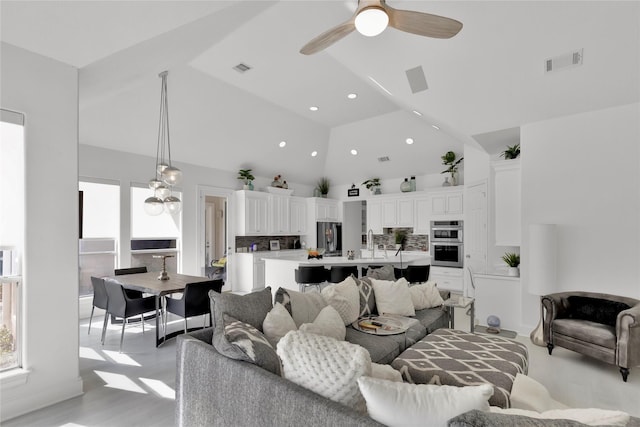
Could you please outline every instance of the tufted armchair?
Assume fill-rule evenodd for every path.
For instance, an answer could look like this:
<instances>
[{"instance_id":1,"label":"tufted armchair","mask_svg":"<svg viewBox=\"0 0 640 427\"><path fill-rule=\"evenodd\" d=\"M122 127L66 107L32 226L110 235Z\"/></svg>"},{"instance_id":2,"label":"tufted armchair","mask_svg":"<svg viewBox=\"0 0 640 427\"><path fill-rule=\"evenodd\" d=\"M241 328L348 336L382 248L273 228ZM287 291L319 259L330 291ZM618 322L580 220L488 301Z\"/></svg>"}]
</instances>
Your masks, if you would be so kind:
<instances>
[{"instance_id":1,"label":"tufted armchair","mask_svg":"<svg viewBox=\"0 0 640 427\"><path fill-rule=\"evenodd\" d=\"M555 345L566 348L611 364L618 366L625 383L631 368L640 364L640 300L626 297L600 293L574 291L545 295L540 299L544 309L543 334L550 356Z\"/></svg>"}]
</instances>

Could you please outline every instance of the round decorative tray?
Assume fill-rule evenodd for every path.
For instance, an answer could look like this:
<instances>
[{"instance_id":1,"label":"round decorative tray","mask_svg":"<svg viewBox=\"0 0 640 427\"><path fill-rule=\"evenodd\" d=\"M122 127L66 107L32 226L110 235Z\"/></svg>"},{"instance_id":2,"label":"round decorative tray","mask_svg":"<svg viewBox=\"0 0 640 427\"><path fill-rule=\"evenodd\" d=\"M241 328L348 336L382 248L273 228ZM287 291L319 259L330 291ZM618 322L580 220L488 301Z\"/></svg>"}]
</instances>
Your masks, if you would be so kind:
<instances>
[{"instance_id":1,"label":"round decorative tray","mask_svg":"<svg viewBox=\"0 0 640 427\"><path fill-rule=\"evenodd\" d=\"M393 335L403 333L409 328L401 319L383 315L381 316L372 316L359 319L351 324L356 329L363 332L374 335Z\"/></svg>"}]
</instances>

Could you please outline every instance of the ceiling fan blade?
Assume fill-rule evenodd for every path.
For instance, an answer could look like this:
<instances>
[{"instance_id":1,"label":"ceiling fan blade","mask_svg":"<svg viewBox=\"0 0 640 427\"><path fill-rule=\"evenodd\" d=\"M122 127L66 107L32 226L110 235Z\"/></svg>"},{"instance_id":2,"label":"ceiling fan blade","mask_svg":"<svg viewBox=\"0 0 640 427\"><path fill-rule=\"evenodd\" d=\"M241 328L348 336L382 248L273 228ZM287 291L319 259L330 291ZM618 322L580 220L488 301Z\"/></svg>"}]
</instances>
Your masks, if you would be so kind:
<instances>
[{"instance_id":1,"label":"ceiling fan blade","mask_svg":"<svg viewBox=\"0 0 640 427\"><path fill-rule=\"evenodd\" d=\"M421 12L395 9L387 5L383 1L383 5L389 16L389 26L402 31L433 38L450 38L456 35L463 27L462 23L453 19L431 14Z\"/></svg>"},{"instance_id":2,"label":"ceiling fan blade","mask_svg":"<svg viewBox=\"0 0 640 427\"><path fill-rule=\"evenodd\" d=\"M310 55L318 52L328 47L341 39L350 33L355 30L354 18L349 20L321 34L313 39L300 49L300 53L307 55Z\"/></svg>"}]
</instances>

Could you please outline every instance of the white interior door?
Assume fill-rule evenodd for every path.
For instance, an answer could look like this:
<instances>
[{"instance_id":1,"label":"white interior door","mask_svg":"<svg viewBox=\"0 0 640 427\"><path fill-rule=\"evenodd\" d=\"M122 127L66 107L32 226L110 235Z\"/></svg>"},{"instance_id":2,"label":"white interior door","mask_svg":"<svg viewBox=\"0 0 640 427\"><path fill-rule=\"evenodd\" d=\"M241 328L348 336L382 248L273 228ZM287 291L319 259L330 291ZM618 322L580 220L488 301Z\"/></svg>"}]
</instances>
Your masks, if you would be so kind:
<instances>
[{"instance_id":1,"label":"white interior door","mask_svg":"<svg viewBox=\"0 0 640 427\"><path fill-rule=\"evenodd\" d=\"M474 289L472 285L472 281L469 275L469 269L474 272L486 272L487 264L488 240L488 221L487 182L483 181L478 183L466 186L465 205L464 241L465 263L465 295L470 296L474 296Z\"/></svg>"}]
</instances>

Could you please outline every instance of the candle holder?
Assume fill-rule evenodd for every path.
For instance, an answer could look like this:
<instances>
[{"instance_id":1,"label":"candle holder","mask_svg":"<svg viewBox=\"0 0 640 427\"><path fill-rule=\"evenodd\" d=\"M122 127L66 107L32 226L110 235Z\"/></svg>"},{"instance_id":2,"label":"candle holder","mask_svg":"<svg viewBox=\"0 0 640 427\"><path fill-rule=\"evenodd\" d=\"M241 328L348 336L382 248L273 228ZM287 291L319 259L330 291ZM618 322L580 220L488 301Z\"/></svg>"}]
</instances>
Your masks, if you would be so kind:
<instances>
[{"instance_id":1,"label":"candle holder","mask_svg":"<svg viewBox=\"0 0 640 427\"><path fill-rule=\"evenodd\" d=\"M153 258L162 258L163 262L162 269L160 276L157 277L158 280L165 281L170 279L166 270L166 258L174 257L174 255L153 255Z\"/></svg>"}]
</instances>

